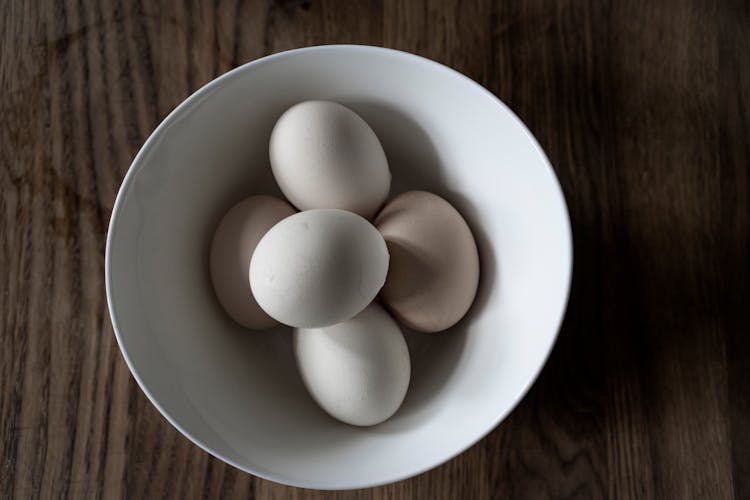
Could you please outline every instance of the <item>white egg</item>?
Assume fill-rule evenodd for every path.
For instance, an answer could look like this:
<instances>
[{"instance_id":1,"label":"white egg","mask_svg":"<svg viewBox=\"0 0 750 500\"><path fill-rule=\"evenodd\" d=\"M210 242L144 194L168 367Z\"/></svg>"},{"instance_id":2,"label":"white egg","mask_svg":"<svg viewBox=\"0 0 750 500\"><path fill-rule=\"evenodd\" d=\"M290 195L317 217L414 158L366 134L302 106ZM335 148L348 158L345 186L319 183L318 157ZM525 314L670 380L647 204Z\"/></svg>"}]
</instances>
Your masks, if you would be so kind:
<instances>
[{"instance_id":1,"label":"white egg","mask_svg":"<svg viewBox=\"0 0 750 500\"><path fill-rule=\"evenodd\" d=\"M391 417L398 409L403 401L410 381L411 367L408 349L402 333L394 320L381 306L374 303L352 319L329 327L309 329L296 329L294 336L294 350L301 376L308 390L317 403L334 418L349 424L361 426L375 425Z\"/></svg>"},{"instance_id":2,"label":"white egg","mask_svg":"<svg viewBox=\"0 0 750 500\"><path fill-rule=\"evenodd\" d=\"M388 269L389 255L383 237L367 220L351 212L334 209L318 209L297 213L281 221L270 229L258 243L250 262L249 276L252 293L262 309L277 321L291 326L307 328L328 326L351 318L363 310L376 296L384 284Z\"/></svg>"},{"instance_id":3,"label":"white egg","mask_svg":"<svg viewBox=\"0 0 750 500\"><path fill-rule=\"evenodd\" d=\"M291 203L301 210L317 208L336 208L352 211L370 220L384 203L390 189L391 175L384 151L375 133L361 117L341 104L325 101L306 101L291 107L280 117L273 130L270 141L270 160L274 176L281 189Z\"/></svg>"}]
</instances>

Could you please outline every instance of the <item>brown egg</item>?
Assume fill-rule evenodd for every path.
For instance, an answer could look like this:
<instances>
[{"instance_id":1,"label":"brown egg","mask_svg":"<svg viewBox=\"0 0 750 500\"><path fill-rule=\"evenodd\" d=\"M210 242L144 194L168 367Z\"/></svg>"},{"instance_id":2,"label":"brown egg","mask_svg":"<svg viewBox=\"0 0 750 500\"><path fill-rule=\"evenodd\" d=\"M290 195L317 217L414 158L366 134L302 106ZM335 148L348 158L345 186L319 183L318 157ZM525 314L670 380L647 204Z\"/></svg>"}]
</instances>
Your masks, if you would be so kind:
<instances>
[{"instance_id":1,"label":"brown egg","mask_svg":"<svg viewBox=\"0 0 750 500\"><path fill-rule=\"evenodd\" d=\"M210 273L216 295L223 308L236 322L250 329L267 329L278 323L265 313L257 303L251 291L248 274L251 257L258 243L268 230L278 222L297 212L294 208L286 202L272 196L258 195L246 199L233 206L220 221L213 238L210 254Z\"/></svg>"},{"instance_id":2,"label":"brown egg","mask_svg":"<svg viewBox=\"0 0 750 500\"><path fill-rule=\"evenodd\" d=\"M401 194L387 203L375 220L375 224L385 239L390 253L390 263L386 282L381 292L382 301L400 321L412 329L425 332L435 332L447 329L456 323L466 314L476 295L479 278L479 258L475 240L466 222L453 206L439 196L424 191L412 191Z\"/></svg>"}]
</instances>

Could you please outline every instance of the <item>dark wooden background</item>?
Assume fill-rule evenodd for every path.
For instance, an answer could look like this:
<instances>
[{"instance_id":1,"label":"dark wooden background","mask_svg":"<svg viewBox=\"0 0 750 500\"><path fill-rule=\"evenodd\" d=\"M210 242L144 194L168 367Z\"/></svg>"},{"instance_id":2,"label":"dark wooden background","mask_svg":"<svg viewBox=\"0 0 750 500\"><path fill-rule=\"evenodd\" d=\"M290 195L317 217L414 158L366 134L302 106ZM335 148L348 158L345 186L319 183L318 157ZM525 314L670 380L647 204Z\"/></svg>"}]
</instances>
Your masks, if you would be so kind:
<instances>
[{"instance_id":1,"label":"dark wooden background","mask_svg":"<svg viewBox=\"0 0 750 500\"><path fill-rule=\"evenodd\" d=\"M750 128L750 4L745 1L603 1L599 0L443 1L384 0L379 2L289 1L244 2L233 0L171 2L88 0L57 2L0 0L0 498L352 498L361 499L588 498L750 498L750 306L749 302ZM118 186L139 147L163 117L193 91L216 76L246 61L293 47L342 42L381 45L418 53L449 65L483 84L515 110L538 138L555 167L568 201L576 241L573 290L562 333L546 368L525 401L491 435L457 458L417 478L375 489L331 494L283 487L242 473L208 456L170 427L138 389L118 351L106 309L103 267L106 229Z\"/></svg>"}]
</instances>

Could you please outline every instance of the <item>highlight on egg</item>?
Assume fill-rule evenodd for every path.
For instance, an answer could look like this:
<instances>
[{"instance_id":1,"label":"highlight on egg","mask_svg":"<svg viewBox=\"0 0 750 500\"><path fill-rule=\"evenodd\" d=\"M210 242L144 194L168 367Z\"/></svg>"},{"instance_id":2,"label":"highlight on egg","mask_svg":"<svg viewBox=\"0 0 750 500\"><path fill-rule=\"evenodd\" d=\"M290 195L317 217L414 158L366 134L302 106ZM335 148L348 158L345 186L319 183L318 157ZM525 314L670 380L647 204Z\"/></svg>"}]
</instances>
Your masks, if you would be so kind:
<instances>
[{"instance_id":1,"label":"highlight on egg","mask_svg":"<svg viewBox=\"0 0 750 500\"><path fill-rule=\"evenodd\" d=\"M400 328L389 314L378 303L373 303L352 319L328 327L311 329L296 329L294 335L294 352L302 379L313 399L329 414L340 421L357 426L369 426L378 424L390 418L401 406L408 388L411 374L411 366L408 348Z\"/></svg>"},{"instance_id":2,"label":"highlight on egg","mask_svg":"<svg viewBox=\"0 0 750 500\"><path fill-rule=\"evenodd\" d=\"M388 270L389 256L385 240L370 222L351 212L335 209L317 209L301 212L286 218L271 228L258 244L250 262L249 277L251 290L260 307L269 315L284 324L301 328L325 327L350 319L364 309L377 295L384 283Z\"/></svg>"},{"instance_id":3,"label":"highlight on egg","mask_svg":"<svg viewBox=\"0 0 750 500\"><path fill-rule=\"evenodd\" d=\"M209 259L209 267L211 279L215 293L222 307L233 320L246 328L259 330L273 327L277 322L262 310L253 297L247 277L247 273L252 255L258 243L268 230L278 222L296 212L294 208L286 202L272 196L258 195L243 200L235 205L224 215L216 229L212 240Z\"/></svg>"},{"instance_id":4,"label":"highlight on egg","mask_svg":"<svg viewBox=\"0 0 750 500\"><path fill-rule=\"evenodd\" d=\"M479 281L480 265L477 246L470 228L459 212L447 201L432 193L421 191L409 191L390 200L376 218L375 224L387 243L391 257L388 277L381 293L381 299L396 318L410 328L421 332L438 332L449 328L459 321L468 311L476 295Z\"/></svg>"},{"instance_id":5,"label":"highlight on egg","mask_svg":"<svg viewBox=\"0 0 750 500\"><path fill-rule=\"evenodd\" d=\"M391 175L385 153L379 140L370 126L355 112L338 103L326 101L306 101L293 106L280 117L272 131L269 148L269 153L273 174L283 193L293 205L302 210L321 208L333 208L349 210L370 220L386 200L390 187Z\"/></svg>"}]
</instances>

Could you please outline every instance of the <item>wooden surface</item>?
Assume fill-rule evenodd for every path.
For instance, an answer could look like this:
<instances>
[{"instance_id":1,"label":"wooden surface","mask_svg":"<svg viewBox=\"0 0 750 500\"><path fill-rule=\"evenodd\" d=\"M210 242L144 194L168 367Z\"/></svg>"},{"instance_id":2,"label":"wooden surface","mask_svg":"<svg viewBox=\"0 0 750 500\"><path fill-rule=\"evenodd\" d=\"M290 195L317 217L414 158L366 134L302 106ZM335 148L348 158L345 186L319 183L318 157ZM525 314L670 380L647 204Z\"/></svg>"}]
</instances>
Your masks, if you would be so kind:
<instances>
[{"instance_id":1,"label":"wooden surface","mask_svg":"<svg viewBox=\"0 0 750 500\"><path fill-rule=\"evenodd\" d=\"M351 498L355 499L592 498L750 498L750 336L748 246L750 203L750 5L746 2L670 1L528 0L501 2L384 0L380 2L287 1L246 3L233 0L173 2L86 0L55 2L0 1L0 498ZM465 454L417 478L371 490L333 494L287 488L244 474L208 456L169 426L138 389L118 351L106 310L103 263L106 230L117 189L136 151L162 118L200 85L243 62L292 47L339 42L382 45L415 52L452 66L492 90L524 120L547 152L564 188L573 222L575 251L573 288L566 320L552 357L529 395L503 424Z\"/></svg>"}]
</instances>

